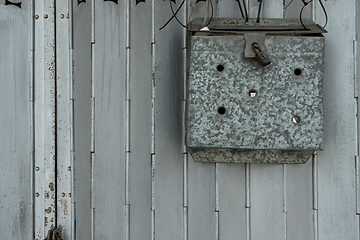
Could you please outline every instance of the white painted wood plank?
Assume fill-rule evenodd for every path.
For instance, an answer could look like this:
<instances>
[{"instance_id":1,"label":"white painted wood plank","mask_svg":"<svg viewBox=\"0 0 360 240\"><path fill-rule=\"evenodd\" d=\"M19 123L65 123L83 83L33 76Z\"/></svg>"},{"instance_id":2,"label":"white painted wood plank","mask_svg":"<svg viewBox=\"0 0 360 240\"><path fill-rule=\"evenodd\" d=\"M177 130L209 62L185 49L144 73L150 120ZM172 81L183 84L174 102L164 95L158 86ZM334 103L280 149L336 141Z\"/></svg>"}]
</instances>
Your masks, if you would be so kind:
<instances>
[{"instance_id":1,"label":"white painted wood plank","mask_svg":"<svg viewBox=\"0 0 360 240\"><path fill-rule=\"evenodd\" d=\"M30 130L30 122L32 118L30 114L30 91L29 87L32 80L30 68L31 55L29 41L32 35L30 28L31 15L29 2L24 2L21 9L14 6L5 6L3 1L0 1L0 68L2 85L0 89L0 132L1 140L0 149L1 155L0 162L1 166L0 177L0 223L1 238L6 239L33 239L33 231L32 227L33 217L32 203L31 154L30 152L32 144Z\"/></svg>"},{"instance_id":2,"label":"white painted wood plank","mask_svg":"<svg viewBox=\"0 0 360 240\"><path fill-rule=\"evenodd\" d=\"M69 29L70 25L69 16L69 1L57 1L56 4L56 59L56 97L56 123L57 157L56 161L57 175L56 189L57 197L57 226L61 231L61 236L63 240L72 239L72 208L71 199L72 195L71 188L72 181L71 176L71 148L72 138L70 114L70 101L72 85L70 75L70 52Z\"/></svg>"},{"instance_id":3,"label":"white painted wood plank","mask_svg":"<svg viewBox=\"0 0 360 240\"><path fill-rule=\"evenodd\" d=\"M217 174L219 194L219 239L246 239L246 230L245 193L245 164L227 163L219 163L216 165L217 169Z\"/></svg>"},{"instance_id":4,"label":"white painted wood plank","mask_svg":"<svg viewBox=\"0 0 360 240\"><path fill-rule=\"evenodd\" d=\"M286 174L285 176L286 180L286 184L285 188L286 192L286 201L287 223L287 239L314 239L313 208L312 169L312 159L310 158L306 164L296 165L286 165Z\"/></svg>"},{"instance_id":5,"label":"white painted wood plank","mask_svg":"<svg viewBox=\"0 0 360 240\"><path fill-rule=\"evenodd\" d=\"M95 109L94 117L95 151L93 155L92 164L93 183L92 190L92 204L94 211L94 239L116 239L123 238L125 234L124 220L125 212L125 129L126 117L125 113L126 91L126 33L126 4L123 0L117 4L111 1L95 1L95 32L94 57L93 61L94 73L93 77Z\"/></svg>"},{"instance_id":6,"label":"white painted wood plank","mask_svg":"<svg viewBox=\"0 0 360 240\"><path fill-rule=\"evenodd\" d=\"M216 227L215 200L215 164L211 163L206 163L194 162L190 154L189 153L188 168L188 239L202 239L211 240L216 239L215 231Z\"/></svg>"},{"instance_id":7,"label":"white painted wood plank","mask_svg":"<svg viewBox=\"0 0 360 240\"><path fill-rule=\"evenodd\" d=\"M91 125L91 82L92 78L91 45L91 2L78 4L77 1L73 1L72 30L73 35L72 64L73 96L74 100L73 113L74 137L74 164L72 167L74 177L73 181L75 206L76 226L75 224L76 239L90 239L91 227L90 195L91 191L91 174L91 161L90 157L91 145L90 141Z\"/></svg>"},{"instance_id":8,"label":"white painted wood plank","mask_svg":"<svg viewBox=\"0 0 360 240\"><path fill-rule=\"evenodd\" d=\"M250 195L251 202L250 215L251 239L284 239L285 228L284 219L285 215L283 211L284 186L283 165L276 164L276 165L251 164L250 169L250 189L251 197Z\"/></svg>"},{"instance_id":9,"label":"white painted wood plank","mask_svg":"<svg viewBox=\"0 0 360 240\"><path fill-rule=\"evenodd\" d=\"M129 192L130 214L130 239L150 239L152 235L152 214L151 210L152 184L152 157L151 155L153 146L152 139L152 48L152 1L139 2L136 6L134 1L131 2L130 11L130 79L129 87L130 95L130 160L129 169L130 187Z\"/></svg>"},{"instance_id":10,"label":"white painted wood plank","mask_svg":"<svg viewBox=\"0 0 360 240\"><path fill-rule=\"evenodd\" d=\"M329 16L329 22L327 28L328 32L325 36L326 47L325 54L324 107L324 117L325 121L324 130L324 151L318 151L318 207L319 239L359 239L359 223L356 215L355 156L357 152L356 139L355 113L354 84L354 68L353 41L355 38L356 0L344 2L324 2ZM318 2L316 5L316 20L321 26L325 22L323 12Z\"/></svg>"},{"instance_id":11,"label":"white painted wood plank","mask_svg":"<svg viewBox=\"0 0 360 240\"><path fill-rule=\"evenodd\" d=\"M165 29L158 30L172 15L168 1L155 1L155 59L154 63L155 75L155 164L155 199L154 197L156 239L165 239L182 240L183 238L183 156L182 130L183 96L183 41L183 28L174 20ZM177 5L173 4L176 10L180 4L179 0ZM182 14L180 13L177 18L182 19Z\"/></svg>"}]
</instances>

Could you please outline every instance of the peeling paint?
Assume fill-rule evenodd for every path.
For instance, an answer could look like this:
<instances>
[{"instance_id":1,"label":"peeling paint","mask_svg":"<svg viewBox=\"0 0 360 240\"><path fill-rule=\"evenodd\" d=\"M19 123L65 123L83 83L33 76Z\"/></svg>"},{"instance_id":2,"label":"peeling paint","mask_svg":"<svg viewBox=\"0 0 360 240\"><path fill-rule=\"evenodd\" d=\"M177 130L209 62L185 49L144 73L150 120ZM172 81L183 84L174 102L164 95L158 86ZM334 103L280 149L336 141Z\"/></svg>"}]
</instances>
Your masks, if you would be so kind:
<instances>
[{"instance_id":1,"label":"peeling paint","mask_svg":"<svg viewBox=\"0 0 360 240\"><path fill-rule=\"evenodd\" d=\"M60 204L60 207L59 205L60 211L62 211L64 215L69 215L68 206L67 200L65 199L61 199L59 200Z\"/></svg>"}]
</instances>

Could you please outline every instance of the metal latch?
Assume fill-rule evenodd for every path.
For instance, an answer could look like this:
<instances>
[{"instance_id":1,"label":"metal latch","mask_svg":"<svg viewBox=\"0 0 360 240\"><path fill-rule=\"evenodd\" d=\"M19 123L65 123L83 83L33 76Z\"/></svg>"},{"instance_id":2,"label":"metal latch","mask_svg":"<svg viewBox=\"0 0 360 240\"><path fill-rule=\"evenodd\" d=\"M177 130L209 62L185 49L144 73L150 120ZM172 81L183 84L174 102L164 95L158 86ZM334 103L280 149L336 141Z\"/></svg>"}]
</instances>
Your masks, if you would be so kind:
<instances>
[{"instance_id":1,"label":"metal latch","mask_svg":"<svg viewBox=\"0 0 360 240\"><path fill-rule=\"evenodd\" d=\"M265 34L257 33L256 34L252 33L253 34L244 34L245 44L245 48L244 55L245 53L245 58L256 58L262 66L265 66L271 63L269 59L265 50Z\"/></svg>"}]
</instances>

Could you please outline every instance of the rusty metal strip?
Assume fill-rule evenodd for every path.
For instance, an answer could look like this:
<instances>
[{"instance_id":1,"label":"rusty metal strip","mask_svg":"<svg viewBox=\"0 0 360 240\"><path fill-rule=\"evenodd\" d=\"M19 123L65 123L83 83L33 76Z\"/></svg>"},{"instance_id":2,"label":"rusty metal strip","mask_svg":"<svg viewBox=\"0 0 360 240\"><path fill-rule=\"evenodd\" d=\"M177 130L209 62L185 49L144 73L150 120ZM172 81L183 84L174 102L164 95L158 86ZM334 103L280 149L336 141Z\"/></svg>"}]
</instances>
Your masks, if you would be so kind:
<instances>
[{"instance_id":1,"label":"rusty metal strip","mask_svg":"<svg viewBox=\"0 0 360 240\"><path fill-rule=\"evenodd\" d=\"M34 160L35 164L34 177L35 198L34 201L35 220L34 235L35 239L43 239L47 236L48 231L56 227L56 195L55 191L56 181L55 175L56 143L56 96L55 49L55 0L35 0L35 19L34 28L35 32L34 71L34 84L35 96L34 101L35 131L35 153Z\"/></svg>"}]
</instances>

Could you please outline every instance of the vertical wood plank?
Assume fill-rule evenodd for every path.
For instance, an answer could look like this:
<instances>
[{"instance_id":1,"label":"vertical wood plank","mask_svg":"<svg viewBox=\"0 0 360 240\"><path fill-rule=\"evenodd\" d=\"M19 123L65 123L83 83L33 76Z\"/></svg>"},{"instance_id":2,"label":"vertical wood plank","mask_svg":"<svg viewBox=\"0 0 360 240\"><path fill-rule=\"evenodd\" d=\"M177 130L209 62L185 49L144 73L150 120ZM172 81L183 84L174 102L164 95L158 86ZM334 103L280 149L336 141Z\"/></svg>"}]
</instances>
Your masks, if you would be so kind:
<instances>
[{"instance_id":1,"label":"vertical wood plank","mask_svg":"<svg viewBox=\"0 0 360 240\"><path fill-rule=\"evenodd\" d=\"M130 187L129 197L130 211L130 239L150 239L152 235L152 214L151 209L152 185L152 141L152 63L152 1L141 2L136 5L135 1L131 1L130 12L130 84L130 161L129 167Z\"/></svg>"},{"instance_id":2,"label":"vertical wood plank","mask_svg":"<svg viewBox=\"0 0 360 240\"><path fill-rule=\"evenodd\" d=\"M275 165L251 164L250 171L250 184L251 202L250 215L251 239L284 239L285 228L284 221L283 204L284 192L283 185L284 187L283 169L283 165L277 164Z\"/></svg>"},{"instance_id":3,"label":"vertical wood plank","mask_svg":"<svg viewBox=\"0 0 360 240\"><path fill-rule=\"evenodd\" d=\"M182 118L183 96L183 36L184 32L182 27L174 20L162 30L158 30L172 15L169 5L169 1L155 1L155 47L155 110L155 199L154 197L156 239L164 239L183 240L183 171ZM176 10L181 2L173 6ZM178 18L182 19L181 14L178 14Z\"/></svg>"},{"instance_id":4,"label":"vertical wood plank","mask_svg":"<svg viewBox=\"0 0 360 240\"><path fill-rule=\"evenodd\" d=\"M188 232L188 239L206 239L211 240L216 239L215 231L216 227L215 214L215 164L211 163L206 163L194 162L190 154L189 153L188 168Z\"/></svg>"},{"instance_id":5,"label":"vertical wood plank","mask_svg":"<svg viewBox=\"0 0 360 240\"><path fill-rule=\"evenodd\" d=\"M356 102L354 96L354 55L353 42L356 37L356 16L355 12L356 6L356 1L338 2L328 2L324 2L329 18L329 22L327 28L328 32L325 36L326 47L325 54L324 107L324 117L325 121L324 126L324 151L318 151L318 207L319 239L359 239L359 227L358 218L356 215L355 156L357 153L355 125L356 121L355 110ZM321 25L325 24L324 14L320 6L317 1L316 8L316 22Z\"/></svg>"},{"instance_id":6,"label":"vertical wood plank","mask_svg":"<svg viewBox=\"0 0 360 240\"><path fill-rule=\"evenodd\" d=\"M126 2L120 0L118 5L111 1L95 1L95 43L93 49L93 61L94 73L93 78L94 90L93 101L95 105L93 109L94 138L95 144L92 162L92 175L93 179L92 192L92 203L94 214L93 224L94 232L94 239L122 239L125 235L125 154L125 134L126 118L125 113L126 91L126 33Z\"/></svg>"},{"instance_id":7,"label":"vertical wood plank","mask_svg":"<svg viewBox=\"0 0 360 240\"><path fill-rule=\"evenodd\" d=\"M286 193L286 201L287 223L287 239L309 239L309 240L314 238L313 210L312 171L312 159L309 159L307 163L303 165L286 165L286 175L285 173L286 183L285 189Z\"/></svg>"},{"instance_id":8,"label":"vertical wood plank","mask_svg":"<svg viewBox=\"0 0 360 240\"><path fill-rule=\"evenodd\" d=\"M91 150L91 105L91 82L92 78L91 41L91 10L92 6L90 1L78 4L78 1L73 1L72 28L73 49L72 50L72 72L73 102L74 148L74 164L72 169L74 177L74 191L76 224L75 229L76 235L76 239L90 239L91 227L91 221L90 200L91 188L90 184L91 164L90 154Z\"/></svg>"},{"instance_id":9,"label":"vertical wood plank","mask_svg":"<svg viewBox=\"0 0 360 240\"><path fill-rule=\"evenodd\" d=\"M245 195L245 164L227 163L218 163L216 167L217 167L217 174L219 189L219 239L246 239L246 228Z\"/></svg>"},{"instance_id":10,"label":"vertical wood plank","mask_svg":"<svg viewBox=\"0 0 360 240\"><path fill-rule=\"evenodd\" d=\"M6 6L3 1L0 1L0 68L2 83L0 90L0 132L1 140L0 149L1 155L0 162L1 166L0 177L0 214L1 224L0 226L1 238L6 239L33 239L33 233L32 224L33 220L32 199L31 158L31 147L32 143L30 130L30 122L32 118L30 111L32 98L32 93L29 87L32 80L31 72L29 63L32 61L29 40L33 36L29 25L32 20L32 15L30 11L30 1L24 2L21 9L14 6Z\"/></svg>"}]
</instances>

